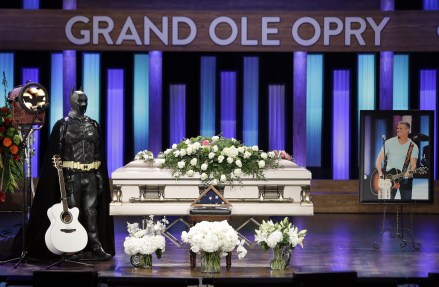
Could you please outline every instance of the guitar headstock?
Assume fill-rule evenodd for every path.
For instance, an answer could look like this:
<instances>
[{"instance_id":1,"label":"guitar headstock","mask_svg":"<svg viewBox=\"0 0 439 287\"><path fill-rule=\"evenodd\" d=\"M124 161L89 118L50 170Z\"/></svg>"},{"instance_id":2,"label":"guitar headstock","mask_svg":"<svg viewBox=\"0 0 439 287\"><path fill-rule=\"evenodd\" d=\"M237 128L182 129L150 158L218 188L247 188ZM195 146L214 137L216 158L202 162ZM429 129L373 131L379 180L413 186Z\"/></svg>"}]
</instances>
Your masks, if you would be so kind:
<instances>
[{"instance_id":1,"label":"guitar headstock","mask_svg":"<svg viewBox=\"0 0 439 287\"><path fill-rule=\"evenodd\" d=\"M416 173L421 174L426 174L428 172L428 168L424 166L422 167L420 167L416 169Z\"/></svg>"},{"instance_id":2,"label":"guitar headstock","mask_svg":"<svg viewBox=\"0 0 439 287\"><path fill-rule=\"evenodd\" d=\"M57 154L55 154L52 158L53 164L55 168L59 170L62 169L62 164L61 157Z\"/></svg>"}]
</instances>

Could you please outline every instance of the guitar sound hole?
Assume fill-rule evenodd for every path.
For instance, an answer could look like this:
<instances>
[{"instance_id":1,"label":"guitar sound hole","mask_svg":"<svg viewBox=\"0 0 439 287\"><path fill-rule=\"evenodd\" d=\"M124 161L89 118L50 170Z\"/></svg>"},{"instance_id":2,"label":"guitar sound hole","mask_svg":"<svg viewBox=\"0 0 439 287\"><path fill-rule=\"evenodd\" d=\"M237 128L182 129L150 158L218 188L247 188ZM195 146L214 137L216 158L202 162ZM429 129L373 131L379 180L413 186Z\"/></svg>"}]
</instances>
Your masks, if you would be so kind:
<instances>
[{"instance_id":1,"label":"guitar sound hole","mask_svg":"<svg viewBox=\"0 0 439 287\"><path fill-rule=\"evenodd\" d=\"M72 220L72 216L70 212L63 212L61 215L61 219L63 223L70 223Z\"/></svg>"}]
</instances>

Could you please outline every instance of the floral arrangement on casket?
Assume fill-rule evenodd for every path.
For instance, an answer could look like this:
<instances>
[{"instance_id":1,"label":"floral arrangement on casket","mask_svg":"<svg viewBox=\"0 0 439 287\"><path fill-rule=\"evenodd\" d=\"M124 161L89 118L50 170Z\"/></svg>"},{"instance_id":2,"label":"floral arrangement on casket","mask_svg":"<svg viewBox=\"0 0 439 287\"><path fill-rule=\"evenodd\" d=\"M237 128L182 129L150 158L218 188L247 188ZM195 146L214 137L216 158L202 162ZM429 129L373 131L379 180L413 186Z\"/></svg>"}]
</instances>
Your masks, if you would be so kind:
<instances>
[{"instance_id":1,"label":"floral arrangement on casket","mask_svg":"<svg viewBox=\"0 0 439 287\"><path fill-rule=\"evenodd\" d=\"M308 230L303 230L299 231L298 228L290 223L288 217L285 217L282 221L274 223L272 220L266 221L264 219L258 230L255 230L255 240L261 247L264 251L268 251L270 248L273 249L273 255L274 257L270 265L273 270L280 270L284 269L288 266L292 250L299 244L303 249L304 238Z\"/></svg>"},{"instance_id":2,"label":"floral arrangement on casket","mask_svg":"<svg viewBox=\"0 0 439 287\"><path fill-rule=\"evenodd\" d=\"M19 188L19 184L23 179L24 175L23 166L23 162L24 150L21 146L22 141L17 129L12 124L12 119L11 108L5 106L0 109L0 188L0 202L5 202L6 198L6 192L12 192Z\"/></svg>"},{"instance_id":3,"label":"floral arrangement on casket","mask_svg":"<svg viewBox=\"0 0 439 287\"><path fill-rule=\"evenodd\" d=\"M205 186L211 184L215 185L228 183L231 184L235 181L241 182L241 175L251 176L258 179L264 179L264 169L269 168L275 169L279 167L279 160L284 159L291 160L292 158L284 151L277 151L265 152L259 149L256 145L251 147L241 144L238 140L219 136L207 137L198 136L198 137L183 140L158 155L158 158L165 159L161 167L170 169L174 177L178 178L182 176L186 176L191 177L198 173Z\"/></svg>"},{"instance_id":4,"label":"floral arrangement on casket","mask_svg":"<svg viewBox=\"0 0 439 287\"><path fill-rule=\"evenodd\" d=\"M154 161L154 156L152 152L147 150L142 150L144 151L139 151L136 155L134 159L137 160L142 160L146 163L148 164L152 164Z\"/></svg>"},{"instance_id":5,"label":"floral arrangement on casket","mask_svg":"<svg viewBox=\"0 0 439 287\"><path fill-rule=\"evenodd\" d=\"M151 268L152 266L152 255L154 252L159 260L164 252L166 243L165 238L162 234L166 228L166 224L169 223L165 217L161 220L154 222L154 215L145 218L142 223L142 228L140 228L138 223L132 223L134 224L127 223L127 228L129 236L125 238L124 245L124 250L127 255L131 255L131 264L136 267Z\"/></svg>"},{"instance_id":6,"label":"floral arrangement on casket","mask_svg":"<svg viewBox=\"0 0 439 287\"><path fill-rule=\"evenodd\" d=\"M225 256L236 248L238 254L238 258L240 259L244 258L248 251L243 246L245 240L239 240L237 231L232 228L226 220L222 221L202 221L190 228L189 232L183 231L181 237L182 241L190 244L192 253L201 253L202 257L202 270L206 272L220 272L220 257Z\"/></svg>"}]
</instances>

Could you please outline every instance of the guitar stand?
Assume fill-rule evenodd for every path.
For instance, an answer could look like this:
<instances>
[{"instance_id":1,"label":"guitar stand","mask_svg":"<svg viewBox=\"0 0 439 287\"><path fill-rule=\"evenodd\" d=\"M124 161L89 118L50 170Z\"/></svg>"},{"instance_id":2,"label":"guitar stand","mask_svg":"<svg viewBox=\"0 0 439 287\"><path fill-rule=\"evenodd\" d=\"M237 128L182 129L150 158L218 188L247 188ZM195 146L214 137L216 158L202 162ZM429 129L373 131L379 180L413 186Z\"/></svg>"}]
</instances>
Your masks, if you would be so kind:
<instances>
[{"instance_id":1,"label":"guitar stand","mask_svg":"<svg viewBox=\"0 0 439 287\"><path fill-rule=\"evenodd\" d=\"M65 262L75 264L81 265L82 266L94 268L95 266L92 264L85 263L83 262L79 262L74 260L70 260L67 258L69 258L66 254L62 254L64 255L61 255L61 259L45 267L46 271L47 270L55 266L58 266Z\"/></svg>"},{"instance_id":2,"label":"guitar stand","mask_svg":"<svg viewBox=\"0 0 439 287\"><path fill-rule=\"evenodd\" d=\"M387 204L384 204L383 221L382 230L380 236L379 243L374 241L373 246L375 249L379 249L381 247L382 239L385 233L388 232L391 239L397 237L401 240L400 247L402 248L406 247L407 243L406 239L408 233L412 246L416 250L420 250L421 246L419 242L415 241L413 231L413 216L411 210L411 206L409 203L410 227L404 227L403 212L403 207L402 203L397 209L396 214L396 227L394 228L391 227L385 228L385 220L386 214Z\"/></svg>"}]
</instances>

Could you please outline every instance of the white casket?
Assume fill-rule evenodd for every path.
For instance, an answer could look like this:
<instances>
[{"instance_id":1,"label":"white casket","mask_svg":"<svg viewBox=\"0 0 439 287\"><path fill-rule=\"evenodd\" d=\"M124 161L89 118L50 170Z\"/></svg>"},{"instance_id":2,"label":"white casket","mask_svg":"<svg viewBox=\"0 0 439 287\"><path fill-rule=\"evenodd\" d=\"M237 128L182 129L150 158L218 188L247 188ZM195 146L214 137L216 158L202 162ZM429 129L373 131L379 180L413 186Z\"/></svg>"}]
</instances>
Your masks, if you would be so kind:
<instances>
[{"instance_id":1,"label":"white casket","mask_svg":"<svg viewBox=\"0 0 439 287\"><path fill-rule=\"evenodd\" d=\"M199 176L188 177L184 176L176 180L168 169L161 169L159 160L155 160L153 164L148 165L143 160L136 160L118 169L112 173L113 187L113 200L110 204L110 215L116 216L127 215L172 215L183 216L188 215L192 204L206 187L202 183ZM226 185L222 191L224 196L231 205L231 216L278 216L313 215L313 204L310 199L310 189L311 171L301 167L290 161L282 160L280 169L267 169L264 173L266 180L260 180L250 177L242 177L242 182L232 185Z\"/></svg>"}]
</instances>

